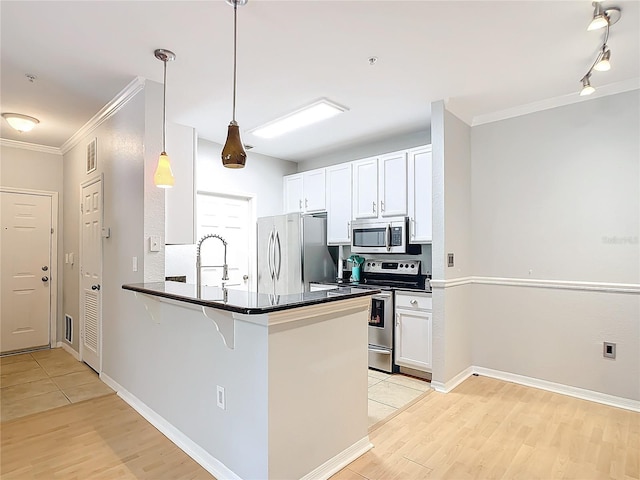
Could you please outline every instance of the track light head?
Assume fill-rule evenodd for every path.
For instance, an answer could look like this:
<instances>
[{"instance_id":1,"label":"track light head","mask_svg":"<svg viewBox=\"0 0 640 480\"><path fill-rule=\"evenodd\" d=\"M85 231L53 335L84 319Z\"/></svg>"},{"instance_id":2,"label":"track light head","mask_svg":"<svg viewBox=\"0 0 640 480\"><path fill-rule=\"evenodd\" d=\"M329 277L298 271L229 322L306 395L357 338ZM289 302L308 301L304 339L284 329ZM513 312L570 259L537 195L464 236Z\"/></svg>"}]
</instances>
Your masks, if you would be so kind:
<instances>
[{"instance_id":1,"label":"track light head","mask_svg":"<svg viewBox=\"0 0 640 480\"><path fill-rule=\"evenodd\" d=\"M583 87L580 93L580 96L586 96L591 94L595 92L595 88L590 85L590 80L589 82L590 75L586 75L581 79Z\"/></svg>"},{"instance_id":2,"label":"track light head","mask_svg":"<svg viewBox=\"0 0 640 480\"><path fill-rule=\"evenodd\" d=\"M600 2L593 2L594 10L592 19L587 28L588 31L598 30L598 29L613 25L620 19L621 13L619 7L612 7L605 10L602 7Z\"/></svg>"},{"instance_id":3,"label":"track light head","mask_svg":"<svg viewBox=\"0 0 640 480\"><path fill-rule=\"evenodd\" d=\"M599 71L608 71L611 69L610 60L610 50L605 46L599 60L597 62L592 69Z\"/></svg>"}]
</instances>

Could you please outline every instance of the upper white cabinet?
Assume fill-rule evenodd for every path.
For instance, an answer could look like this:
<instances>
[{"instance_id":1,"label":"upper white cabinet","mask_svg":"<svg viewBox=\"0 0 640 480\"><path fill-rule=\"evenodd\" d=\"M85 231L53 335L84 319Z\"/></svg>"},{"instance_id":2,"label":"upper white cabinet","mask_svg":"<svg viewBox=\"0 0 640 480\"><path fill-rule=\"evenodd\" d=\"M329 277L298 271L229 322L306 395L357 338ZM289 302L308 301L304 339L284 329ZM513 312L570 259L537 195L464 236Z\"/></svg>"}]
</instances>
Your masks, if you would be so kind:
<instances>
[{"instance_id":1,"label":"upper white cabinet","mask_svg":"<svg viewBox=\"0 0 640 480\"><path fill-rule=\"evenodd\" d=\"M350 225L352 217L352 197L351 193L352 185L352 165L349 163L345 163L326 168L326 189L327 211L327 242L329 245L350 244Z\"/></svg>"},{"instance_id":2,"label":"upper white cabinet","mask_svg":"<svg viewBox=\"0 0 640 480\"><path fill-rule=\"evenodd\" d=\"M379 157L365 159L352 162L353 170L353 218L371 218L397 216L407 216L407 151L403 151L384 155Z\"/></svg>"},{"instance_id":3,"label":"upper white cabinet","mask_svg":"<svg viewBox=\"0 0 640 480\"><path fill-rule=\"evenodd\" d=\"M165 244L195 244L195 181L197 142L197 134L194 128L176 124L167 123L166 146L171 162L171 166L175 179L175 186L165 190Z\"/></svg>"},{"instance_id":4,"label":"upper white cabinet","mask_svg":"<svg viewBox=\"0 0 640 480\"><path fill-rule=\"evenodd\" d=\"M375 157L352 162L353 181L352 185L353 201L353 218L374 218L378 216L378 159Z\"/></svg>"},{"instance_id":5,"label":"upper white cabinet","mask_svg":"<svg viewBox=\"0 0 640 480\"><path fill-rule=\"evenodd\" d=\"M284 176L284 207L285 213L324 211L326 209L325 174L325 168Z\"/></svg>"},{"instance_id":6,"label":"upper white cabinet","mask_svg":"<svg viewBox=\"0 0 640 480\"><path fill-rule=\"evenodd\" d=\"M408 214L410 222L410 241L413 243L428 243L432 242L432 149L430 145L409 150L408 155Z\"/></svg>"},{"instance_id":7,"label":"upper white cabinet","mask_svg":"<svg viewBox=\"0 0 640 480\"><path fill-rule=\"evenodd\" d=\"M378 159L379 177L379 184L380 216L384 217L395 216L407 216L407 153L404 151L383 155Z\"/></svg>"}]
</instances>

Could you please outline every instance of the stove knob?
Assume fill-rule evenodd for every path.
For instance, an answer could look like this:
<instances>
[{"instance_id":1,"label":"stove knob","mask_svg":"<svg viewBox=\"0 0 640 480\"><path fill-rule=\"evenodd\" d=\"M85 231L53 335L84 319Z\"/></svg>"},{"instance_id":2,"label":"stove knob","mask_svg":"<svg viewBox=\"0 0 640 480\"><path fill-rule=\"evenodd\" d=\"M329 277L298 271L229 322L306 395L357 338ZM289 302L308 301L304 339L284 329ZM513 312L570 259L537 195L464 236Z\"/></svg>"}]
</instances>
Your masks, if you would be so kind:
<instances>
[{"instance_id":1,"label":"stove knob","mask_svg":"<svg viewBox=\"0 0 640 480\"><path fill-rule=\"evenodd\" d=\"M411 264L411 268L415 268L415 265L413 264Z\"/></svg>"}]
</instances>

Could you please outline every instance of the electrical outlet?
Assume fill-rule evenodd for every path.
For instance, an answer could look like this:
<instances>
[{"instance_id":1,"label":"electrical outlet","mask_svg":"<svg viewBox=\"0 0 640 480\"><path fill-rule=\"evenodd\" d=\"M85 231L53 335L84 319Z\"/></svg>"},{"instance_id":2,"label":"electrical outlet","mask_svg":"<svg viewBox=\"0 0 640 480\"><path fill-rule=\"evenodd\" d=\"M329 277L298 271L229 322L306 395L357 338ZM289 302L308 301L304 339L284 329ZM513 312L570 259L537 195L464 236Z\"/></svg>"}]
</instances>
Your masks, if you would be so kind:
<instances>
[{"instance_id":1,"label":"electrical outlet","mask_svg":"<svg viewBox=\"0 0 640 480\"><path fill-rule=\"evenodd\" d=\"M603 356L607 358L610 358L615 359L616 357L616 343L604 342L603 345Z\"/></svg>"},{"instance_id":2,"label":"electrical outlet","mask_svg":"<svg viewBox=\"0 0 640 480\"><path fill-rule=\"evenodd\" d=\"M222 409L225 410L226 408L226 404L225 391L224 387L218 385L217 388L217 406Z\"/></svg>"},{"instance_id":3,"label":"electrical outlet","mask_svg":"<svg viewBox=\"0 0 640 480\"><path fill-rule=\"evenodd\" d=\"M453 267L454 265L454 255L453 253L449 253L448 256L448 267Z\"/></svg>"}]
</instances>

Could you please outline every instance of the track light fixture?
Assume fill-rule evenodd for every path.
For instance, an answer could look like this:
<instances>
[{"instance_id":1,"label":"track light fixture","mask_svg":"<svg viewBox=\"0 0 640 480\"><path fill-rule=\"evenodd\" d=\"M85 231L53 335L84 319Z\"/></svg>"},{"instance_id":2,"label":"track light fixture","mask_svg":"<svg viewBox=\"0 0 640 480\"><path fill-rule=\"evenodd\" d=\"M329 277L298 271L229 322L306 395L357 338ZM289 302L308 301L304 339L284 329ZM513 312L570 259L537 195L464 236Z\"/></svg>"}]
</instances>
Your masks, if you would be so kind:
<instances>
[{"instance_id":1,"label":"track light fixture","mask_svg":"<svg viewBox=\"0 0 640 480\"><path fill-rule=\"evenodd\" d=\"M595 60L585 75L581 78L582 88L579 95L584 96L594 93L595 89L590 83L590 78L593 71L608 71L611 67L610 61L611 53L608 44L610 26L618 22L621 16L621 10L617 7L603 8L600 2L593 2L594 10L593 17L586 30L590 31L605 28L602 45Z\"/></svg>"}]
</instances>

